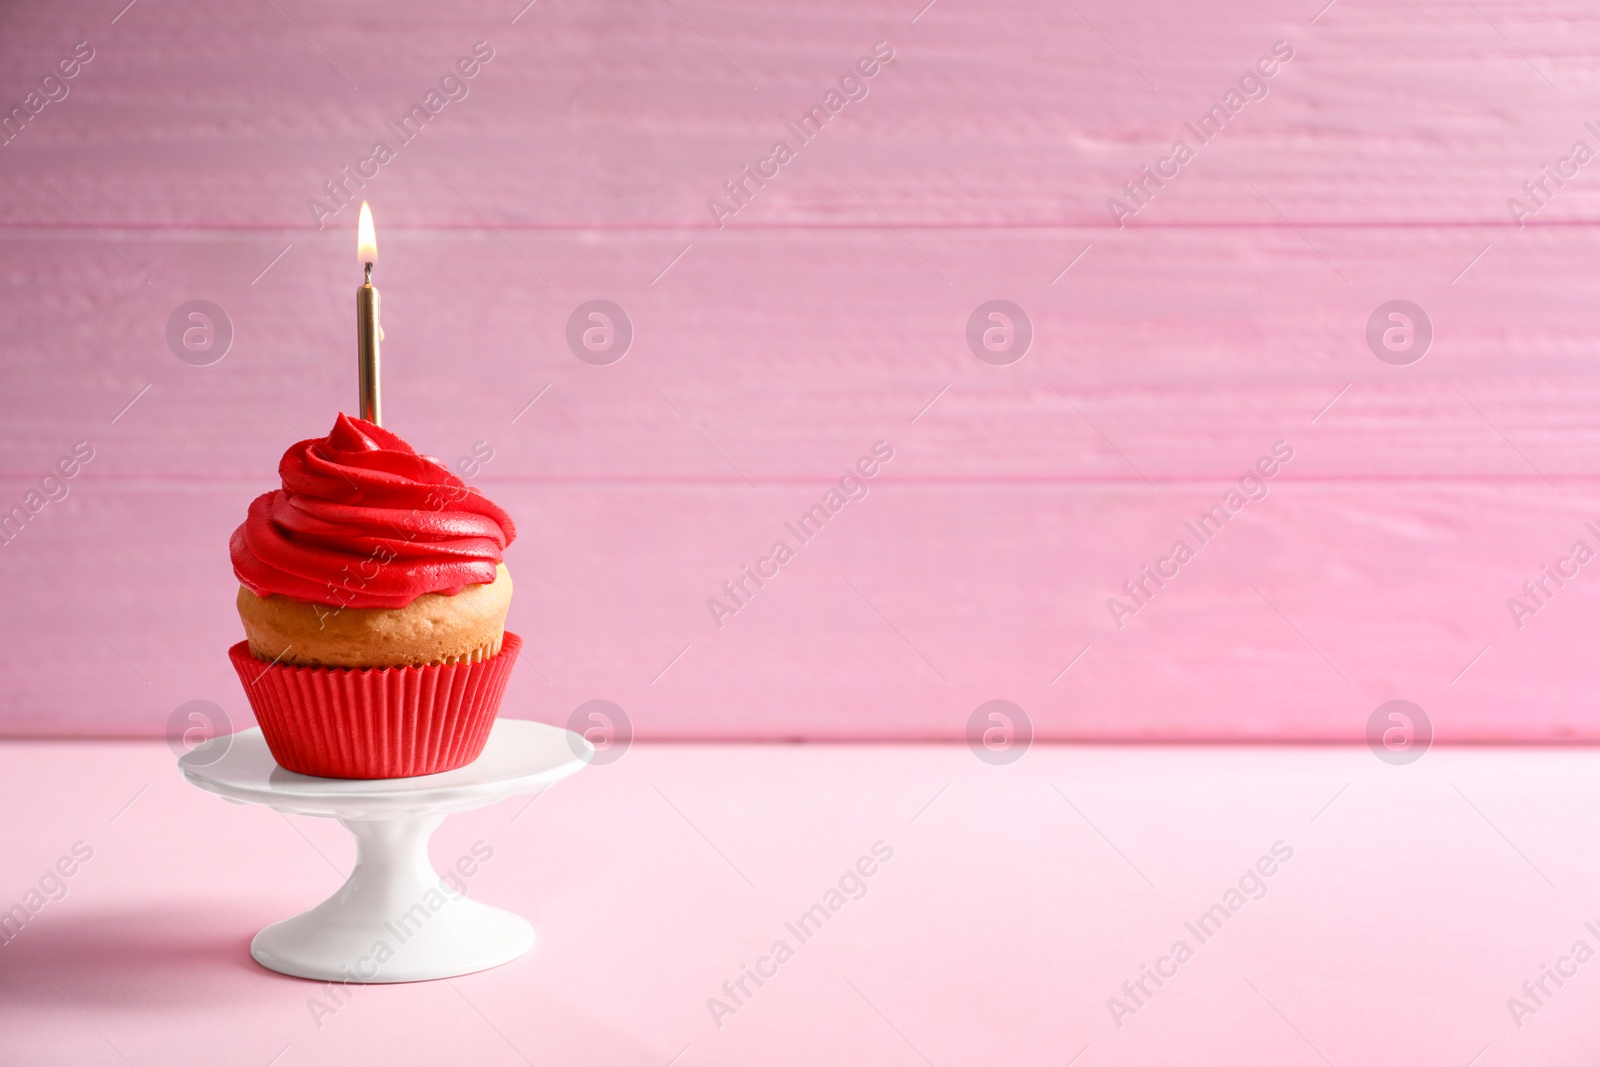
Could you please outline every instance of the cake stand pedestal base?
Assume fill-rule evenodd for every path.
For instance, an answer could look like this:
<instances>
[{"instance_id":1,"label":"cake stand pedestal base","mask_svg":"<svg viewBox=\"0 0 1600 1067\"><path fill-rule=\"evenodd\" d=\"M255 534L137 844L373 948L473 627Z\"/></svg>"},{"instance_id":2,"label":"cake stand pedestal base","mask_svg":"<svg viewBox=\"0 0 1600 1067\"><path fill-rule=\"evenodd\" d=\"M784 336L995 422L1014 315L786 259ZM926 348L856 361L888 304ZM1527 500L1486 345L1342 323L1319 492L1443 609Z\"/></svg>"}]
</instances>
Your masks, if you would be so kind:
<instances>
[{"instance_id":1,"label":"cake stand pedestal base","mask_svg":"<svg viewBox=\"0 0 1600 1067\"><path fill-rule=\"evenodd\" d=\"M342 889L314 909L262 929L250 944L255 961L274 971L309 979L368 982L407 982L468 974L509 962L531 949L535 939L533 927L518 915L480 903L460 893L461 878L443 882L428 861L426 842L445 816L439 815L379 821L339 820L358 839L356 865Z\"/></svg>"},{"instance_id":2,"label":"cake stand pedestal base","mask_svg":"<svg viewBox=\"0 0 1600 1067\"><path fill-rule=\"evenodd\" d=\"M428 840L448 814L484 806L520 793L535 793L584 767L593 750L584 738L556 727L516 720L497 720L483 754L472 765L440 774L405 779L355 780L313 778L288 772L274 763L258 728L207 741L180 759L180 768L192 784L236 802L264 804L287 813L335 818L357 838L355 867L339 891L311 910L263 928L251 942L251 955L262 966L281 973L314 980L365 983L409 982L459 976L507 963L528 951L536 940L532 926L522 917L468 898L463 892L483 855L475 848L440 876L428 859Z\"/></svg>"}]
</instances>

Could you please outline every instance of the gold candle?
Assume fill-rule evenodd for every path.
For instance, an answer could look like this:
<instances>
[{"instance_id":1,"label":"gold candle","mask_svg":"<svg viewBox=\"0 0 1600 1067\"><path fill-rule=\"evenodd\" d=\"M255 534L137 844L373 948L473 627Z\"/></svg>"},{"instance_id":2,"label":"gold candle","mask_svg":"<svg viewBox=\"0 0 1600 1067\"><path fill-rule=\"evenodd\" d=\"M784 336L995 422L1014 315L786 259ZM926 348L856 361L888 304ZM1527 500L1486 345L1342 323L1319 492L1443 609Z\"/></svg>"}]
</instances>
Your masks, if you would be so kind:
<instances>
[{"instance_id":1,"label":"gold candle","mask_svg":"<svg viewBox=\"0 0 1600 1067\"><path fill-rule=\"evenodd\" d=\"M381 425L380 378L380 363L379 344L382 334L379 318L380 296L371 283L372 269L377 257L374 225L368 202L362 201L358 229L358 262L365 263L364 283L358 288L356 296L358 341L359 417L376 425Z\"/></svg>"}]
</instances>

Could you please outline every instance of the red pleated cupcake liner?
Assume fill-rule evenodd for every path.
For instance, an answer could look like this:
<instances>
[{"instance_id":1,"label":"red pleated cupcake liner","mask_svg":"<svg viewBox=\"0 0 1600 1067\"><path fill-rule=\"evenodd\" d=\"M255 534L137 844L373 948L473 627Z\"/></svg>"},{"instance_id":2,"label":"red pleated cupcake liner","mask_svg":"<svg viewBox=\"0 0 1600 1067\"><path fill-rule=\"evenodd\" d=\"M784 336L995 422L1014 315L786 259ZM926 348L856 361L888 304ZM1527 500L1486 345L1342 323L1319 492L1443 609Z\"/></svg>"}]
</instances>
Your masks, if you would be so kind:
<instances>
[{"instance_id":1,"label":"red pleated cupcake liner","mask_svg":"<svg viewBox=\"0 0 1600 1067\"><path fill-rule=\"evenodd\" d=\"M289 771L318 777L352 779L387 779L438 773L470 764L483 751L522 641L506 631L499 654L476 663L366 669L313 667L267 663L252 654L245 640L228 651L275 761Z\"/></svg>"}]
</instances>

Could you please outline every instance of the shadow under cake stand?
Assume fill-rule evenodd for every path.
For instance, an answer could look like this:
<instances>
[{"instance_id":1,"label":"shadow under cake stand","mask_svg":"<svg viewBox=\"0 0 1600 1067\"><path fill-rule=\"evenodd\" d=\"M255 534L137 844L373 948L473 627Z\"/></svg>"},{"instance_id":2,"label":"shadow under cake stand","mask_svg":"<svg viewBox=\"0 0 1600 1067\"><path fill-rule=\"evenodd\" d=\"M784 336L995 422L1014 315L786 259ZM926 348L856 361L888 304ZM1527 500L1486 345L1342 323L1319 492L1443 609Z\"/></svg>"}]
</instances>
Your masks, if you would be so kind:
<instances>
[{"instance_id":1,"label":"shadow under cake stand","mask_svg":"<svg viewBox=\"0 0 1600 1067\"><path fill-rule=\"evenodd\" d=\"M532 926L519 916L455 893L432 867L427 852L428 839L448 814L484 807L518 794L535 793L585 767L594 750L585 738L557 727L522 720L496 719L482 755L468 766L437 774L400 779L354 780L309 777L278 767L259 728L209 739L179 759L179 766L189 783L234 802L263 804L286 814L337 818L357 839L357 861L347 881L332 897L307 912L265 927L252 939L251 954L260 965L278 972L308 979L381 983L420 981L463 975L507 963L529 950L536 939Z\"/></svg>"}]
</instances>

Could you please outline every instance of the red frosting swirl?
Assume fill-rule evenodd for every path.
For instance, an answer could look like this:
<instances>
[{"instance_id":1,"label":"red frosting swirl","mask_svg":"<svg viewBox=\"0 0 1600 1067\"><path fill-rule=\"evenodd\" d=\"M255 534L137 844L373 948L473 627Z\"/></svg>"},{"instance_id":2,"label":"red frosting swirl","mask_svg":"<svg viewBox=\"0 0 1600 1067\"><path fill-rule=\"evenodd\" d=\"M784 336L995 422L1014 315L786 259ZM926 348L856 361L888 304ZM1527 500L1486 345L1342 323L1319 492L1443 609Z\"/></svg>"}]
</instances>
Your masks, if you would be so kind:
<instances>
[{"instance_id":1,"label":"red frosting swirl","mask_svg":"<svg viewBox=\"0 0 1600 1067\"><path fill-rule=\"evenodd\" d=\"M279 594L303 601L355 608L401 608L425 593L457 594L467 585L493 582L503 549L516 537L511 517L432 457L419 454L398 436L372 423L340 414L328 437L297 442L284 454L279 467L283 488L257 497L229 542L232 563L239 582L259 596Z\"/></svg>"}]
</instances>

